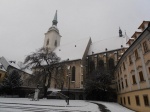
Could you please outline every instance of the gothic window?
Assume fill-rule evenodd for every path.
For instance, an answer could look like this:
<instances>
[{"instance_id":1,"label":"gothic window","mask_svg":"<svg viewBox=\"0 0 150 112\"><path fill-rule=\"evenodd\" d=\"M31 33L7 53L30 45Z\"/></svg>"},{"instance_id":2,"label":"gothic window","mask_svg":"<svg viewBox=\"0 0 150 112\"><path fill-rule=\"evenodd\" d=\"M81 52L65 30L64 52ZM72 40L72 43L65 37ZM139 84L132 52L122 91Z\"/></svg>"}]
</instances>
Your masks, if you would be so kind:
<instances>
[{"instance_id":1,"label":"gothic window","mask_svg":"<svg viewBox=\"0 0 150 112\"><path fill-rule=\"evenodd\" d=\"M93 72L91 71L95 70L95 64L93 60L91 61L90 62L90 66L89 64L90 68L90 72Z\"/></svg>"},{"instance_id":2,"label":"gothic window","mask_svg":"<svg viewBox=\"0 0 150 112\"><path fill-rule=\"evenodd\" d=\"M72 69L72 74L71 81L75 81L75 66L73 66Z\"/></svg>"},{"instance_id":3,"label":"gothic window","mask_svg":"<svg viewBox=\"0 0 150 112\"><path fill-rule=\"evenodd\" d=\"M0 72L0 79L2 75Z\"/></svg>"},{"instance_id":4,"label":"gothic window","mask_svg":"<svg viewBox=\"0 0 150 112\"><path fill-rule=\"evenodd\" d=\"M102 69L104 68L104 61L100 59L98 63L99 68Z\"/></svg>"},{"instance_id":5,"label":"gothic window","mask_svg":"<svg viewBox=\"0 0 150 112\"><path fill-rule=\"evenodd\" d=\"M55 44L54 44L56 48L57 46L57 40L55 40Z\"/></svg>"},{"instance_id":6,"label":"gothic window","mask_svg":"<svg viewBox=\"0 0 150 112\"><path fill-rule=\"evenodd\" d=\"M109 69L112 70L114 69L114 60L115 59L111 58L109 60Z\"/></svg>"},{"instance_id":7,"label":"gothic window","mask_svg":"<svg viewBox=\"0 0 150 112\"><path fill-rule=\"evenodd\" d=\"M49 43L49 38L47 41L47 45L46 43L47 47Z\"/></svg>"}]
</instances>

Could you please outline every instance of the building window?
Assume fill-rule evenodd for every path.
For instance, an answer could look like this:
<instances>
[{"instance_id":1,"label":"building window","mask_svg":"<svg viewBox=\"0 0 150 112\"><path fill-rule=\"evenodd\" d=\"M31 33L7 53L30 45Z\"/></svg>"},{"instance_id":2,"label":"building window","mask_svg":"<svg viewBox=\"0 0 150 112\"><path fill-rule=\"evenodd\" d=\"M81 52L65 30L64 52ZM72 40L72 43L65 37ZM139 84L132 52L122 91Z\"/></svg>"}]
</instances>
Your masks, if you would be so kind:
<instances>
[{"instance_id":1,"label":"building window","mask_svg":"<svg viewBox=\"0 0 150 112\"><path fill-rule=\"evenodd\" d=\"M150 66L149 68L149 75L150 73Z\"/></svg>"},{"instance_id":2,"label":"building window","mask_svg":"<svg viewBox=\"0 0 150 112\"><path fill-rule=\"evenodd\" d=\"M130 105L131 104L130 101L130 97L128 95L128 104Z\"/></svg>"},{"instance_id":3,"label":"building window","mask_svg":"<svg viewBox=\"0 0 150 112\"><path fill-rule=\"evenodd\" d=\"M130 56L129 54L129 63L132 64L131 54Z\"/></svg>"},{"instance_id":4,"label":"building window","mask_svg":"<svg viewBox=\"0 0 150 112\"><path fill-rule=\"evenodd\" d=\"M55 44L54 44L56 48L57 46L57 40L55 40Z\"/></svg>"},{"instance_id":5,"label":"building window","mask_svg":"<svg viewBox=\"0 0 150 112\"><path fill-rule=\"evenodd\" d=\"M126 100L124 96L124 103L126 106Z\"/></svg>"},{"instance_id":6,"label":"building window","mask_svg":"<svg viewBox=\"0 0 150 112\"><path fill-rule=\"evenodd\" d=\"M48 38L46 46L47 45L48 47L49 43L49 40Z\"/></svg>"},{"instance_id":7,"label":"building window","mask_svg":"<svg viewBox=\"0 0 150 112\"><path fill-rule=\"evenodd\" d=\"M148 48L146 40L145 42L144 40L143 45L144 53L148 52Z\"/></svg>"},{"instance_id":8,"label":"building window","mask_svg":"<svg viewBox=\"0 0 150 112\"><path fill-rule=\"evenodd\" d=\"M100 69L104 69L104 62L101 58L98 62L98 65Z\"/></svg>"},{"instance_id":9,"label":"building window","mask_svg":"<svg viewBox=\"0 0 150 112\"><path fill-rule=\"evenodd\" d=\"M136 83L135 75L132 75L133 84L137 84Z\"/></svg>"},{"instance_id":10,"label":"building window","mask_svg":"<svg viewBox=\"0 0 150 112\"><path fill-rule=\"evenodd\" d=\"M121 90L120 81L119 83L119 90Z\"/></svg>"},{"instance_id":11,"label":"building window","mask_svg":"<svg viewBox=\"0 0 150 112\"><path fill-rule=\"evenodd\" d=\"M122 80L122 90L124 87L123 81Z\"/></svg>"},{"instance_id":12,"label":"building window","mask_svg":"<svg viewBox=\"0 0 150 112\"><path fill-rule=\"evenodd\" d=\"M122 97L120 97L120 102L122 105Z\"/></svg>"},{"instance_id":13,"label":"building window","mask_svg":"<svg viewBox=\"0 0 150 112\"><path fill-rule=\"evenodd\" d=\"M122 73L121 68L120 66L120 75Z\"/></svg>"},{"instance_id":14,"label":"building window","mask_svg":"<svg viewBox=\"0 0 150 112\"><path fill-rule=\"evenodd\" d=\"M135 51L135 56L136 60L139 58L137 48Z\"/></svg>"},{"instance_id":15,"label":"building window","mask_svg":"<svg viewBox=\"0 0 150 112\"><path fill-rule=\"evenodd\" d=\"M141 70L139 73L140 81L144 81L143 72Z\"/></svg>"},{"instance_id":16,"label":"building window","mask_svg":"<svg viewBox=\"0 0 150 112\"><path fill-rule=\"evenodd\" d=\"M140 105L140 101L139 96L135 96L136 104L138 107Z\"/></svg>"},{"instance_id":17,"label":"building window","mask_svg":"<svg viewBox=\"0 0 150 112\"><path fill-rule=\"evenodd\" d=\"M148 95L143 95L144 102L145 106L149 106L149 102Z\"/></svg>"},{"instance_id":18,"label":"building window","mask_svg":"<svg viewBox=\"0 0 150 112\"><path fill-rule=\"evenodd\" d=\"M124 71L126 68L125 67L125 63L123 61L123 65Z\"/></svg>"},{"instance_id":19,"label":"building window","mask_svg":"<svg viewBox=\"0 0 150 112\"><path fill-rule=\"evenodd\" d=\"M126 85L127 88L128 86L127 79L125 79Z\"/></svg>"},{"instance_id":20,"label":"building window","mask_svg":"<svg viewBox=\"0 0 150 112\"><path fill-rule=\"evenodd\" d=\"M90 62L90 66L89 64L90 68L90 72L94 72L92 71L95 70L95 64L93 60L91 61Z\"/></svg>"},{"instance_id":21,"label":"building window","mask_svg":"<svg viewBox=\"0 0 150 112\"><path fill-rule=\"evenodd\" d=\"M75 66L73 66L72 69L72 74L71 81L75 81Z\"/></svg>"},{"instance_id":22,"label":"building window","mask_svg":"<svg viewBox=\"0 0 150 112\"><path fill-rule=\"evenodd\" d=\"M114 64L114 59L112 58L110 58L108 62L109 70L114 70L115 65Z\"/></svg>"}]
</instances>

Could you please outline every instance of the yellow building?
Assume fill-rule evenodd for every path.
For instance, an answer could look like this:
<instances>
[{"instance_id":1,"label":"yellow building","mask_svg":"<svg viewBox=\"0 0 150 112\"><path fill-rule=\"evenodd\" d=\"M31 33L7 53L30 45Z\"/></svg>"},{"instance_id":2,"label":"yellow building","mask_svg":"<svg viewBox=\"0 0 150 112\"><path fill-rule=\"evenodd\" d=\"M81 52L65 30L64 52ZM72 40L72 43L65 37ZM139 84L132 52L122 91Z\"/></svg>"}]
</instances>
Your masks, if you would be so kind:
<instances>
[{"instance_id":1,"label":"yellow building","mask_svg":"<svg viewBox=\"0 0 150 112\"><path fill-rule=\"evenodd\" d=\"M118 103L119 103L124 106L133 110L143 112L150 112L150 22L148 21L143 21L143 23L139 26L139 30L140 28L141 32L135 32L131 38L127 43L129 44L129 47L122 56L118 63L116 67L115 73L115 77L117 84Z\"/></svg>"}]
</instances>

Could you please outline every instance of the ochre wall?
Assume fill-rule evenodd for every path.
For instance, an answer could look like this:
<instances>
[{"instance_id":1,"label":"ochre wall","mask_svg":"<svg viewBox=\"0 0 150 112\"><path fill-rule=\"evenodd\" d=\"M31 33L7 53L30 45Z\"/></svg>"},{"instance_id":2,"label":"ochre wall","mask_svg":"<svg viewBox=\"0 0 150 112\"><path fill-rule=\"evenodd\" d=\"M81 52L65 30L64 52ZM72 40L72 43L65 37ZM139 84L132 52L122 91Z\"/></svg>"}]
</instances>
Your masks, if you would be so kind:
<instances>
[{"instance_id":1,"label":"ochre wall","mask_svg":"<svg viewBox=\"0 0 150 112\"><path fill-rule=\"evenodd\" d=\"M148 95L149 100L150 98L150 89L145 89L147 90L142 90L130 92L129 93L119 94L118 97L118 103L122 104L121 103L120 99L122 96L122 103L123 101L122 105L133 110L140 112L150 112L150 106L145 106L143 98L143 95ZM138 95L140 100L140 104L138 107L136 104L135 96ZM130 98L130 106L128 103L128 98L127 100L128 95ZM124 104L124 96L126 100L126 104Z\"/></svg>"}]
</instances>

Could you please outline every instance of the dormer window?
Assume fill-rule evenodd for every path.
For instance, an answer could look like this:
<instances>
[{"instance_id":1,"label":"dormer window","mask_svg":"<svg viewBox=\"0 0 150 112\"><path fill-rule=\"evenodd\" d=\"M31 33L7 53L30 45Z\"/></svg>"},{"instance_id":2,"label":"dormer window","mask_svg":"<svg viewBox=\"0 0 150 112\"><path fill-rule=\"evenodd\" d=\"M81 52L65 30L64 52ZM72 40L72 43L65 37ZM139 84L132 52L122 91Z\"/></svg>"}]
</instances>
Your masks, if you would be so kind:
<instances>
[{"instance_id":1,"label":"dormer window","mask_svg":"<svg viewBox=\"0 0 150 112\"><path fill-rule=\"evenodd\" d=\"M49 43L49 38L47 41L47 45L46 43L47 47Z\"/></svg>"},{"instance_id":2,"label":"dormer window","mask_svg":"<svg viewBox=\"0 0 150 112\"><path fill-rule=\"evenodd\" d=\"M57 40L55 40L55 44L54 42L55 47L57 47Z\"/></svg>"}]
</instances>

